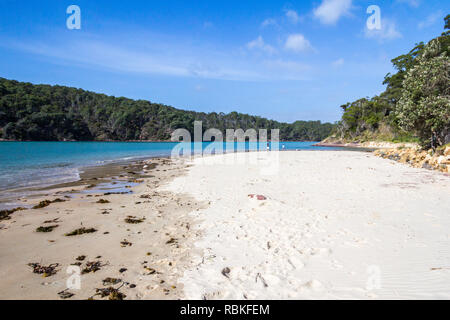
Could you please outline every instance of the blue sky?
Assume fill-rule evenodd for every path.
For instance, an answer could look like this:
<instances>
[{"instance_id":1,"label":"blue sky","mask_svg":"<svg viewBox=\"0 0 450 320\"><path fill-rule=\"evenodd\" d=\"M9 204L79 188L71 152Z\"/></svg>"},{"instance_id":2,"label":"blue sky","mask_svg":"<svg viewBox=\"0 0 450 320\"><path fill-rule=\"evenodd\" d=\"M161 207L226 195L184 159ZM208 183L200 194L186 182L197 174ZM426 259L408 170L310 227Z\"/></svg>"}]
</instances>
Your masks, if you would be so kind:
<instances>
[{"instance_id":1,"label":"blue sky","mask_svg":"<svg viewBox=\"0 0 450 320\"><path fill-rule=\"evenodd\" d=\"M383 91L382 81L385 74L392 71L391 59L410 50L417 42L429 40L443 32L443 17L450 12L450 1L418 0L363 1L341 0L294 1L287 2L262 0L256 1L180 0L86 1L82 0L28 1L0 0L0 77L24 81L72 86L106 94L163 103L182 109L209 112L228 112L235 111L263 116L281 121L310 120L335 121L341 117L339 105L361 97L372 96ZM66 8L73 3L81 8L81 30L69 30L66 26ZM370 15L365 12L369 5L378 5L381 10L381 30L369 31L365 24Z\"/></svg>"}]
</instances>

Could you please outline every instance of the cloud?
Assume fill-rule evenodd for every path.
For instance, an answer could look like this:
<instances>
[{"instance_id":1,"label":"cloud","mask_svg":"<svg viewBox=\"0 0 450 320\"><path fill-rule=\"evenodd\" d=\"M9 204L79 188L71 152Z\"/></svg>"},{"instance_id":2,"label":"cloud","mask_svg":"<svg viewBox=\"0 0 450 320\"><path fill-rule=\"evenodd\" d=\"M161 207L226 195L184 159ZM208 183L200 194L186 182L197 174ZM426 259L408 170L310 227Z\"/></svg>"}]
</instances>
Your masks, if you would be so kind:
<instances>
[{"instance_id":1,"label":"cloud","mask_svg":"<svg viewBox=\"0 0 450 320\"><path fill-rule=\"evenodd\" d=\"M286 16L291 23L294 24L298 24L296 23L300 22L300 17L296 11L292 10L287 10L286 12Z\"/></svg>"},{"instance_id":2,"label":"cloud","mask_svg":"<svg viewBox=\"0 0 450 320\"><path fill-rule=\"evenodd\" d=\"M411 7L415 7L415 8L419 7L420 3L420 0L396 0L396 2L401 3L406 3L410 5Z\"/></svg>"},{"instance_id":3,"label":"cloud","mask_svg":"<svg viewBox=\"0 0 450 320\"><path fill-rule=\"evenodd\" d=\"M437 21L441 18L445 17L442 10L440 10L436 12L431 14L423 21L418 24L418 28L421 29L431 26Z\"/></svg>"},{"instance_id":4,"label":"cloud","mask_svg":"<svg viewBox=\"0 0 450 320\"><path fill-rule=\"evenodd\" d=\"M278 25L275 19L271 18L269 18L265 20L261 23L261 27L265 27L274 26L278 26Z\"/></svg>"},{"instance_id":5,"label":"cloud","mask_svg":"<svg viewBox=\"0 0 450 320\"><path fill-rule=\"evenodd\" d=\"M370 30L366 27L365 30L365 34L366 38L368 38L377 39L381 41L386 40L391 40L399 38L402 38L402 35L397 29L395 22L392 21L387 19L382 19L381 22L381 29L379 30L376 29Z\"/></svg>"},{"instance_id":6,"label":"cloud","mask_svg":"<svg viewBox=\"0 0 450 320\"><path fill-rule=\"evenodd\" d=\"M323 0L319 7L315 8L313 12L315 18L319 19L321 23L326 24L335 24L341 17L341 16L349 14L352 4L352 0Z\"/></svg>"},{"instance_id":7,"label":"cloud","mask_svg":"<svg viewBox=\"0 0 450 320\"><path fill-rule=\"evenodd\" d=\"M247 48L251 50L252 50L256 49L261 50L269 54L273 54L277 51L273 47L265 43L261 35L258 38L247 43Z\"/></svg>"},{"instance_id":8,"label":"cloud","mask_svg":"<svg viewBox=\"0 0 450 320\"><path fill-rule=\"evenodd\" d=\"M309 80L307 73L313 68L309 65L295 61L284 60L280 59L275 60L267 60L263 62L264 66L272 73L275 73L279 74L281 79L286 80Z\"/></svg>"},{"instance_id":9,"label":"cloud","mask_svg":"<svg viewBox=\"0 0 450 320\"><path fill-rule=\"evenodd\" d=\"M308 40L301 34L290 34L286 40L285 45L285 49L288 50L296 52L303 52L313 50L313 48Z\"/></svg>"},{"instance_id":10,"label":"cloud","mask_svg":"<svg viewBox=\"0 0 450 320\"><path fill-rule=\"evenodd\" d=\"M22 41L6 43L4 42L0 45L40 56L50 58L51 62L57 64L76 66L86 68L103 69L108 71L121 72L129 74L157 75L228 80L255 81L266 80L267 76L261 71L246 65L244 61L237 61L231 57L214 52L208 52L208 60L204 59L205 53L201 54L202 48L198 52L185 48L180 48L168 50L179 54L170 55L151 51L142 47L138 48L125 47L118 44L92 40L79 40L69 42L59 43L55 41L44 42ZM181 60L179 52L188 52L192 55L185 54Z\"/></svg>"},{"instance_id":11,"label":"cloud","mask_svg":"<svg viewBox=\"0 0 450 320\"><path fill-rule=\"evenodd\" d=\"M344 60L343 58L341 58L337 59L338 60L332 62L332 66L335 67L339 67L343 65L345 61Z\"/></svg>"}]
</instances>

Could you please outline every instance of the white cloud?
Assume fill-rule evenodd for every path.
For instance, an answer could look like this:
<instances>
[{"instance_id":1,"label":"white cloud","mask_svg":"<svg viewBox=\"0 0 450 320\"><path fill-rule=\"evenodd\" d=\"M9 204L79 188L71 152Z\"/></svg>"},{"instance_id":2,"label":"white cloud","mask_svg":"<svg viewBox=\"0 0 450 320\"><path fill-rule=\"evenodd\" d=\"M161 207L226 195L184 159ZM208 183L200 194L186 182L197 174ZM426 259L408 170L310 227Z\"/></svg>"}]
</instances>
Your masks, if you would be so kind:
<instances>
[{"instance_id":1,"label":"white cloud","mask_svg":"<svg viewBox=\"0 0 450 320\"><path fill-rule=\"evenodd\" d=\"M292 24L296 24L300 21L300 17L296 11L292 10L287 10L286 12L286 16Z\"/></svg>"},{"instance_id":2,"label":"white cloud","mask_svg":"<svg viewBox=\"0 0 450 320\"><path fill-rule=\"evenodd\" d=\"M332 62L333 67L339 67L343 65L345 61L344 60L343 58L341 58L337 59L338 60Z\"/></svg>"},{"instance_id":3,"label":"white cloud","mask_svg":"<svg viewBox=\"0 0 450 320\"><path fill-rule=\"evenodd\" d=\"M33 54L50 58L52 63L66 65L77 65L84 68L100 68L105 70L125 73L150 75L155 74L180 77L187 77L228 80L255 81L264 80L268 77L258 70L251 67L243 61L237 61L228 57L224 57L222 53L208 52L210 59L205 60L205 53L200 50L196 52L191 48L177 48L174 52L184 51L195 55L185 55L183 60L177 55L161 54L157 52L152 52L147 49L140 48L127 48L114 44L104 42L86 41L73 41L69 43L60 43L53 41L42 43L29 41L25 44L19 41L7 44L9 48L13 48ZM2 42L2 46L7 45Z\"/></svg>"},{"instance_id":4,"label":"white cloud","mask_svg":"<svg viewBox=\"0 0 450 320\"><path fill-rule=\"evenodd\" d=\"M370 30L366 27L365 30L365 36L368 38L372 38L377 39L381 41L386 40L390 40L400 38L402 38L402 35L397 29L395 22L392 21L387 19L382 19L381 22L381 29L379 30L376 29Z\"/></svg>"},{"instance_id":5,"label":"white cloud","mask_svg":"<svg viewBox=\"0 0 450 320\"><path fill-rule=\"evenodd\" d=\"M323 24L335 24L339 20L341 16L349 14L352 4L352 0L323 0L319 7L315 8L313 13L314 13L315 18L319 19Z\"/></svg>"},{"instance_id":6,"label":"white cloud","mask_svg":"<svg viewBox=\"0 0 450 320\"><path fill-rule=\"evenodd\" d=\"M275 19L271 18L269 18L265 20L261 23L261 27L277 26L278 25Z\"/></svg>"},{"instance_id":7,"label":"white cloud","mask_svg":"<svg viewBox=\"0 0 450 320\"><path fill-rule=\"evenodd\" d=\"M413 7L417 8L420 4L420 0L396 0L397 2L401 3L405 3L409 4L412 8Z\"/></svg>"},{"instance_id":8,"label":"white cloud","mask_svg":"<svg viewBox=\"0 0 450 320\"><path fill-rule=\"evenodd\" d=\"M313 49L309 41L301 34L290 34L286 40L285 45L285 49L290 50L296 52L301 52L313 50Z\"/></svg>"},{"instance_id":9,"label":"white cloud","mask_svg":"<svg viewBox=\"0 0 450 320\"><path fill-rule=\"evenodd\" d=\"M247 43L247 48L251 50L256 49L264 51L269 54L272 54L276 52L276 50L271 46L265 43L261 35L258 38Z\"/></svg>"},{"instance_id":10,"label":"white cloud","mask_svg":"<svg viewBox=\"0 0 450 320\"><path fill-rule=\"evenodd\" d=\"M431 14L423 21L418 24L418 28L421 29L431 26L437 21L441 18L443 18L444 15L442 10L440 10L436 12Z\"/></svg>"},{"instance_id":11,"label":"white cloud","mask_svg":"<svg viewBox=\"0 0 450 320\"><path fill-rule=\"evenodd\" d=\"M286 80L309 80L308 72L313 68L310 65L295 61L291 61L287 60L278 59L276 60L267 60L263 63L266 68L272 72L270 73L275 73L279 75L281 79Z\"/></svg>"}]
</instances>

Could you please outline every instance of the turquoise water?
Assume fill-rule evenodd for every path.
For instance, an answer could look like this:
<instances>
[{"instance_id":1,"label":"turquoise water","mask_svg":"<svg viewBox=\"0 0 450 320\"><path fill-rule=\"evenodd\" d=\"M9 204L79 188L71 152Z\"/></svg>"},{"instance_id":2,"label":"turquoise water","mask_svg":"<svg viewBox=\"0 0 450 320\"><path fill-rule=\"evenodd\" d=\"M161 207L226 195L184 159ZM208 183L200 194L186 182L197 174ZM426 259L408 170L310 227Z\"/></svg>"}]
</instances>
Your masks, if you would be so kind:
<instances>
[{"instance_id":1,"label":"turquoise water","mask_svg":"<svg viewBox=\"0 0 450 320\"><path fill-rule=\"evenodd\" d=\"M8 190L27 187L36 187L66 182L75 181L79 178L80 168L104 164L110 162L128 160L137 158L170 156L173 148L179 143L125 142L0 142L0 195ZM313 147L314 142L282 142L280 146L284 145L285 150L319 150L324 148ZM245 149L249 150L249 144L245 143ZM203 143L204 148L210 143ZM262 148L266 148L265 143Z\"/></svg>"}]
</instances>

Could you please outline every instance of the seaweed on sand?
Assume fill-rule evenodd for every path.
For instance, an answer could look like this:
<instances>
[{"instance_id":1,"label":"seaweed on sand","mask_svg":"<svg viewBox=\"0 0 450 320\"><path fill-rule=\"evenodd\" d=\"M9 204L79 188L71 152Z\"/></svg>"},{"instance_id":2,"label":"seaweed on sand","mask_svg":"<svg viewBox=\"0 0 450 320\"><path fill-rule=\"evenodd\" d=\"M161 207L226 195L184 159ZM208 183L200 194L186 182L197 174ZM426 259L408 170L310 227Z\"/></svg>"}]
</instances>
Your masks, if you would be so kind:
<instances>
[{"instance_id":1,"label":"seaweed on sand","mask_svg":"<svg viewBox=\"0 0 450 320\"><path fill-rule=\"evenodd\" d=\"M20 207L18 208L17 208L9 210L1 210L0 213L0 221L6 220L10 220L11 219L10 215L17 211L21 211L26 210L28 209Z\"/></svg>"},{"instance_id":2,"label":"seaweed on sand","mask_svg":"<svg viewBox=\"0 0 450 320\"><path fill-rule=\"evenodd\" d=\"M83 227L78 229L77 229L69 233L66 233L65 236L75 236L84 234L89 233L93 233L98 231L94 228L89 228L87 229Z\"/></svg>"},{"instance_id":3,"label":"seaweed on sand","mask_svg":"<svg viewBox=\"0 0 450 320\"><path fill-rule=\"evenodd\" d=\"M97 272L97 271L101 270L101 268L106 264L102 264L102 262L100 261L94 261L90 262L87 262L85 267L82 271L82 274L93 273Z\"/></svg>"},{"instance_id":4,"label":"seaweed on sand","mask_svg":"<svg viewBox=\"0 0 450 320\"><path fill-rule=\"evenodd\" d=\"M44 278L45 277L49 277L57 273L59 271L55 269L60 265L57 263L55 263L48 266L42 266L41 264L37 263L30 263L27 265L33 268L33 273L40 274L42 274Z\"/></svg>"},{"instance_id":5,"label":"seaweed on sand","mask_svg":"<svg viewBox=\"0 0 450 320\"><path fill-rule=\"evenodd\" d=\"M54 225L50 226L41 226L36 229L36 232L44 233L48 233L53 231L56 228L60 226L58 225Z\"/></svg>"},{"instance_id":6,"label":"seaweed on sand","mask_svg":"<svg viewBox=\"0 0 450 320\"><path fill-rule=\"evenodd\" d=\"M104 199L100 199L95 203L102 204L107 204L111 202L109 201Z\"/></svg>"},{"instance_id":7,"label":"seaweed on sand","mask_svg":"<svg viewBox=\"0 0 450 320\"><path fill-rule=\"evenodd\" d=\"M67 289L65 290L64 290L58 293L59 297L62 299L68 299L74 296L75 294L72 293L68 291L68 289Z\"/></svg>"},{"instance_id":8,"label":"seaweed on sand","mask_svg":"<svg viewBox=\"0 0 450 320\"><path fill-rule=\"evenodd\" d=\"M136 224L143 223L145 220L145 218L140 218L140 219L134 216L128 216L125 220L126 223L132 224Z\"/></svg>"},{"instance_id":9,"label":"seaweed on sand","mask_svg":"<svg viewBox=\"0 0 450 320\"><path fill-rule=\"evenodd\" d=\"M121 247L133 246L132 245L132 243L128 241L126 239L124 240L121 242L120 241Z\"/></svg>"},{"instance_id":10,"label":"seaweed on sand","mask_svg":"<svg viewBox=\"0 0 450 320\"><path fill-rule=\"evenodd\" d=\"M126 297L126 295L119 290L122 286L118 288L117 289L112 287L96 289L96 294L94 295L98 295L102 298L108 297L109 300L124 300Z\"/></svg>"},{"instance_id":11,"label":"seaweed on sand","mask_svg":"<svg viewBox=\"0 0 450 320\"><path fill-rule=\"evenodd\" d=\"M144 269L148 271L147 275L152 275L156 273L157 271L154 269L150 267L144 267Z\"/></svg>"},{"instance_id":12,"label":"seaweed on sand","mask_svg":"<svg viewBox=\"0 0 450 320\"><path fill-rule=\"evenodd\" d=\"M87 258L86 257L85 255L80 255L82 256L79 256L75 259L78 261L83 261Z\"/></svg>"},{"instance_id":13,"label":"seaweed on sand","mask_svg":"<svg viewBox=\"0 0 450 320\"><path fill-rule=\"evenodd\" d=\"M68 201L62 199L58 198L52 201L48 200L46 200L42 201L38 204L33 207L32 209L38 209L46 207L53 203L59 203Z\"/></svg>"},{"instance_id":14,"label":"seaweed on sand","mask_svg":"<svg viewBox=\"0 0 450 320\"><path fill-rule=\"evenodd\" d=\"M177 244L178 242L178 240L174 238L172 238L165 243L167 244Z\"/></svg>"},{"instance_id":15,"label":"seaweed on sand","mask_svg":"<svg viewBox=\"0 0 450 320\"><path fill-rule=\"evenodd\" d=\"M103 284L104 286L108 286L115 285L121 282L122 282L122 280L117 278L112 278L108 277L103 280Z\"/></svg>"}]
</instances>

